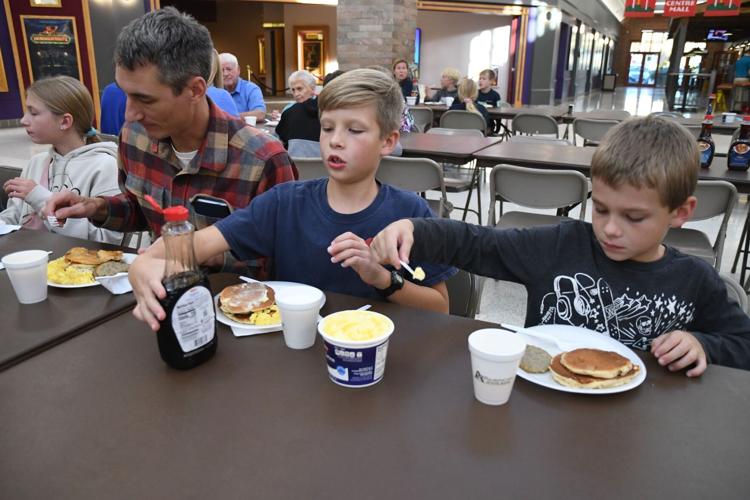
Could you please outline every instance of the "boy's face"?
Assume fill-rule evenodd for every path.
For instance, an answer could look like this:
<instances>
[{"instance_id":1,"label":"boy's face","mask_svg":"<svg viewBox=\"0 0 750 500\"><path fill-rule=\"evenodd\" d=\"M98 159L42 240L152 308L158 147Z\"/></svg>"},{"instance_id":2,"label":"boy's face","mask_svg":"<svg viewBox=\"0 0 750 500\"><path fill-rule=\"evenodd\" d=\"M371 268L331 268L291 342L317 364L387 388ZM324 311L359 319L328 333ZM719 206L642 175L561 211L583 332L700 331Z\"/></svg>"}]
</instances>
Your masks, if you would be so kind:
<instances>
[{"instance_id":1,"label":"boy's face","mask_svg":"<svg viewBox=\"0 0 750 500\"><path fill-rule=\"evenodd\" d=\"M607 257L615 261L631 260L641 262L652 262L661 258L664 253L662 241L669 227L679 227L691 217L695 204L695 197L690 197L679 207L671 211L663 205L656 190L651 188L636 188L626 183L615 189L596 177L592 181L592 201L594 206L592 220L595 235Z\"/></svg>"},{"instance_id":2,"label":"boy's face","mask_svg":"<svg viewBox=\"0 0 750 500\"><path fill-rule=\"evenodd\" d=\"M478 82L478 85L480 90L484 90L488 89L491 85L490 81L486 75L480 74Z\"/></svg>"},{"instance_id":3,"label":"boy's face","mask_svg":"<svg viewBox=\"0 0 750 500\"><path fill-rule=\"evenodd\" d=\"M381 138L381 131L376 120L376 109L372 103L361 107L322 111L321 119L320 145L322 156L329 172L329 178L338 182L351 183L374 177L381 157L390 154L398 141L399 132L393 131L384 138Z\"/></svg>"}]
</instances>

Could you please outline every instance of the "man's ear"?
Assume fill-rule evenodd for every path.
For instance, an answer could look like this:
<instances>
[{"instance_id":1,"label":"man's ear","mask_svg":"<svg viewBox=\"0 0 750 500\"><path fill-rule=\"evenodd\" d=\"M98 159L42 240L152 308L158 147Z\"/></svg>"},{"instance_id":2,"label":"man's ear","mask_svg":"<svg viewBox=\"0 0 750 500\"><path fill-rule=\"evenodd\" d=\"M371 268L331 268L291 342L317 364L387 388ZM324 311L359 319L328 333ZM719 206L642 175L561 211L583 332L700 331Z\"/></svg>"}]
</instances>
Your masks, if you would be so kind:
<instances>
[{"instance_id":1,"label":"man's ear","mask_svg":"<svg viewBox=\"0 0 750 500\"><path fill-rule=\"evenodd\" d=\"M396 147L399 141L400 133L398 130L394 130L386 136L381 147L380 154L381 157L386 156L391 154Z\"/></svg>"},{"instance_id":2,"label":"man's ear","mask_svg":"<svg viewBox=\"0 0 750 500\"><path fill-rule=\"evenodd\" d=\"M697 203L697 198L694 196L690 196L678 207L672 211L670 223L670 227L676 228L680 227L691 218L696 207Z\"/></svg>"},{"instance_id":3,"label":"man's ear","mask_svg":"<svg viewBox=\"0 0 750 500\"><path fill-rule=\"evenodd\" d=\"M186 87L190 95L191 99L200 99L206 94L207 86L206 81L202 77L198 76L192 76L188 81Z\"/></svg>"}]
</instances>

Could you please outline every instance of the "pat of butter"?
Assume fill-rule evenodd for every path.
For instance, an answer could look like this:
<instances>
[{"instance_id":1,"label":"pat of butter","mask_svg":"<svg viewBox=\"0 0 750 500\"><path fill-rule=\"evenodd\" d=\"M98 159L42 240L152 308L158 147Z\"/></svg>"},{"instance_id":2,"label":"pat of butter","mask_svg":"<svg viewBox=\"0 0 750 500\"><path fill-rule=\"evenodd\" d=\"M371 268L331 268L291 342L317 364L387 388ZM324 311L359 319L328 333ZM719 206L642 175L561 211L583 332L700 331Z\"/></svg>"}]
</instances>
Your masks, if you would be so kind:
<instances>
[{"instance_id":1,"label":"pat of butter","mask_svg":"<svg viewBox=\"0 0 750 500\"><path fill-rule=\"evenodd\" d=\"M388 333L390 325L387 319L379 315L366 311L345 311L326 319L322 329L325 334L330 337L342 340L353 341L364 341L376 339Z\"/></svg>"},{"instance_id":2,"label":"pat of butter","mask_svg":"<svg viewBox=\"0 0 750 500\"><path fill-rule=\"evenodd\" d=\"M416 280L420 281L424 280L426 276L424 270L420 267L416 267L414 270L413 278Z\"/></svg>"}]
</instances>

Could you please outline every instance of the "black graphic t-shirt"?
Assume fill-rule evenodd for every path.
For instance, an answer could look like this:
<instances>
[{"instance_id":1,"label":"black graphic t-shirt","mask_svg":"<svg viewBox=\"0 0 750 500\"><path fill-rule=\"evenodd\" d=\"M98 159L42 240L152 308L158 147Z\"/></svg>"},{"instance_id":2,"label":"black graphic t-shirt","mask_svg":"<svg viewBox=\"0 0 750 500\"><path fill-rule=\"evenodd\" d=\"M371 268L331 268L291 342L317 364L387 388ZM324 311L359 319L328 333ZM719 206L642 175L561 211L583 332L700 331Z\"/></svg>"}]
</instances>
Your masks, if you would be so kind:
<instances>
[{"instance_id":1,"label":"black graphic t-shirt","mask_svg":"<svg viewBox=\"0 0 750 500\"><path fill-rule=\"evenodd\" d=\"M702 343L710 362L750 370L750 318L734 303L729 300L725 284L714 268L699 259L669 248L659 261L648 263L611 261L604 253L595 238L591 224L579 221L567 221L555 226L545 226L528 229L501 230L444 219L413 219L415 240L411 258L417 261L450 264L476 274L524 284L528 292L526 325L561 324L583 327L605 334L633 348L647 350L655 337L676 330L685 330L694 334Z\"/></svg>"}]
</instances>

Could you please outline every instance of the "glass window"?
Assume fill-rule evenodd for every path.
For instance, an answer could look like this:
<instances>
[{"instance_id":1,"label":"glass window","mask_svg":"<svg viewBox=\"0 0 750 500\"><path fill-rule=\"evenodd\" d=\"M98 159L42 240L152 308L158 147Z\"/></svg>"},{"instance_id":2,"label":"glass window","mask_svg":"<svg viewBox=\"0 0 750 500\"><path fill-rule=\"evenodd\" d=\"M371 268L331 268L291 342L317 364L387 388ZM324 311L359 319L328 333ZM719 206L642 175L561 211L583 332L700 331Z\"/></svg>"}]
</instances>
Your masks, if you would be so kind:
<instances>
[{"instance_id":1,"label":"glass window","mask_svg":"<svg viewBox=\"0 0 750 500\"><path fill-rule=\"evenodd\" d=\"M630 52L641 52L641 42L633 41L630 46Z\"/></svg>"}]
</instances>

